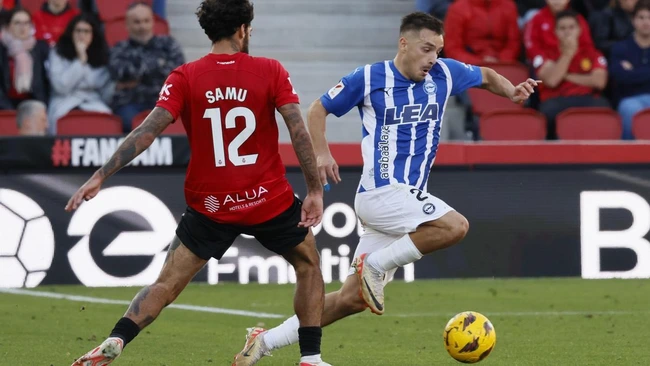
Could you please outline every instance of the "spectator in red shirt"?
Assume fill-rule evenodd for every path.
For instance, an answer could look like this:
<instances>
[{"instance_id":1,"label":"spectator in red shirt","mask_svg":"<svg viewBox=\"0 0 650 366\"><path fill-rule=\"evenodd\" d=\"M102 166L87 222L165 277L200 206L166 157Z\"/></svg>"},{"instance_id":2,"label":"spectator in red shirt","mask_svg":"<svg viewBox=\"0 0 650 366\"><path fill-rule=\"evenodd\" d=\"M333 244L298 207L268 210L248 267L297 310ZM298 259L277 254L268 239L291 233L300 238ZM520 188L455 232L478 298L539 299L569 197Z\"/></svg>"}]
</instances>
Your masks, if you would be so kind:
<instances>
[{"instance_id":1,"label":"spectator in red shirt","mask_svg":"<svg viewBox=\"0 0 650 366\"><path fill-rule=\"evenodd\" d=\"M70 20L79 14L78 10L71 7L68 0L47 0L43 5L41 9L32 16L36 31L35 37L39 40L45 40L51 47L55 45L59 38L65 30Z\"/></svg>"},{"instance_id":2,"label":"spectator in red shirt","mask_svg":"<svg viewBox=\"0 0 650 366\"><path fill-rule=\"evenodd\" d=\"M558 46L558 40L555 29L556 15L568 8L570 0L546 0L547 5L538 12L526 25L524 35L524 43L528 60L532 63L535 69L542 65L538 62L541 58L537 57L542 55L548 50L555 50ZM581 30L579 40L580 45L588 45L593 46L593 41L587 21L581 15L577 15L578 22Z\"/></svg>"},{"instance_id":3,"label":"spectator in red shirt","mask_svg":"<svg viewBox=\"0 0 650 366\"><path fill-rule=\"evenodd\" d=\"M556 42L559 46L543 50L535 57L534 64L538 76L543 82L539 89L541 102L540 111L546 116L549 126L549 138L555 138L555 119L558 114L569 107L609 107L608 101L599 96L599 92L607 85L607 62L603 56L594 46L580 42L581 33L585 28L580 28L579 15L571 9L558 13L555 24Z\"/></svg>"},{"instance_id":4,"label":"spectator in red shirt","mask_svg":"<svg viewBox=\"0 0 650 366\"><path fill-rule=\"evenodd\" d=\"M448 57L470 64L482 64L500 62L513 62L517 60L521 50L521 38L517 20L518 15L515 3L511 0L457 0L449 7L445 21L445 52Z\"/></svg>"}]
</instances>

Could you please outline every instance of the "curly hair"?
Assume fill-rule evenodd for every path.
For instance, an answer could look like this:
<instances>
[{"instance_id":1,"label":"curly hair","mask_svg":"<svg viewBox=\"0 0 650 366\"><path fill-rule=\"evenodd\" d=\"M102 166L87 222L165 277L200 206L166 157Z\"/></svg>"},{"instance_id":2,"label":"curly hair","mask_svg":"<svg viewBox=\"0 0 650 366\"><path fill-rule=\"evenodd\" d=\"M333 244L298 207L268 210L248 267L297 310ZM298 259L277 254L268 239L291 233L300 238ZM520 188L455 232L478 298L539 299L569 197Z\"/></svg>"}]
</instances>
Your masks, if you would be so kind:
<instances>
[{"instance_id":1,"label":"curly hair","mask_svg":"<svg viewBox=\"0 0 650 366\"><path fill-rule=\"evenodd\" d=\"M250 26L254 16L254 8L252 3L248 0L204 0L199 6L196 14L201 26L211 41L215 43L223 39L229 38L235 34L238 28L242 25Z\"/></svg>"},{"instance_id":2,"label":"curly hair","mask_svg":"<svg viewBox=\"0 0 650 366\"><path fill-rule=\"evenodd\" d=\"M88 60L88 64L94 68L101 67L107 65L109 56L108 46L103 33L100 28L94 17L85 13L83 13L73 18L68 24L64 32L59 39L56 45L56 52L65 59L72 60L77 59L77 53L73 39L73 33L75 28L78 23L83 22L90 24L92 31L92 41L87 50Z\"/></svg>"}]
</instances>

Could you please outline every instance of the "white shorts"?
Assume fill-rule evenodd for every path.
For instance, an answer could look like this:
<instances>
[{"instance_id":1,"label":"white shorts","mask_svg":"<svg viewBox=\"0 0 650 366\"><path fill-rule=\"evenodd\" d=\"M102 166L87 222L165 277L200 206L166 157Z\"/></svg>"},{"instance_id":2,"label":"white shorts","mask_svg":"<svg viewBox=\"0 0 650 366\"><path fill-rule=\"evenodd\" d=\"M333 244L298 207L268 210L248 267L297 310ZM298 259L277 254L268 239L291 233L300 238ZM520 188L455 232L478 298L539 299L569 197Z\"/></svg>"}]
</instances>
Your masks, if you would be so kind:
<instances>
[{"instance_id":1,"label":"white shorts","mask_svg":"<svg viewBox=\"0 0 650 366\"><path fill-rule=\"evenodd\" d=\"M437 220L454 209L438 198L409 185L403 184L393 184L357 194L355 198L355 210L364 227L364 232L361 236L353 258L357 257L365 253L370 253L386 247L404 235L415 231L422 223ZM396 270L391 270L386 277L387 281L391 280ZM355 272L351 267L350 275Z\"/></svg>"}]
</instances>

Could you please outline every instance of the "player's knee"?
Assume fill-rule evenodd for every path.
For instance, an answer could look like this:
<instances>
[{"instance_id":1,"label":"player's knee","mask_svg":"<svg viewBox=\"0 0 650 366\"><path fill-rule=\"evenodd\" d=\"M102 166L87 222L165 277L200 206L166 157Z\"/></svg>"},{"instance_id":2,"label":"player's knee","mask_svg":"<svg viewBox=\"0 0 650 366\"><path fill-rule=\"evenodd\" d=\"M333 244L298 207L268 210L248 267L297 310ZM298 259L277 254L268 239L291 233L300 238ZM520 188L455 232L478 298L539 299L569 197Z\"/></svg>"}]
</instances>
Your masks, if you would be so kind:
<instances>
[{"instance_id":1,"label":"player's knee","mask_svg":"<svg viewBox=\"0 0 650 366\"><path fill-rule=\"evenodd\" d=\"M451 232L452 244L458 243L465 237L468 232L469 228L469 223L467 219L461 214L457 213L457 214L451 227Z\"/></svg>"}]
</instances>

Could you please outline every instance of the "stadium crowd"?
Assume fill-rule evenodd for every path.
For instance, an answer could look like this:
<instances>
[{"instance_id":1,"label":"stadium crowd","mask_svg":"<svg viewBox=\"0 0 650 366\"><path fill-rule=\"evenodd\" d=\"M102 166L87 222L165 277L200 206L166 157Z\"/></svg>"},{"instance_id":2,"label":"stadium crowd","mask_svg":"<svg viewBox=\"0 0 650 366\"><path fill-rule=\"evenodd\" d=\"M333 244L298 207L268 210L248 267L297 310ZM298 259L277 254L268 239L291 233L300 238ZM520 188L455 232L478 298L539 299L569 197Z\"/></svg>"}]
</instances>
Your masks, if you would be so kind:
<instances>
[{"instance_id":1,"label":"stadium crowd","mask_svg":"<svg viewBox=\"0 0 650 366\"><path fill-rule=\"evenodd\" d=\"M524 75L543 80L542 87L525 109L540 111L545 121L547 139L556 139L556 118L564 111L573 107L598 107L616 110L621 118L623 139L633 139L633 117L650 106L650 0L542 0L416 0L416 7L445 20L446 33L444 55L466 63L524 70ZM28 0L2 0L0 46L0 110L18 110L19 131L23 133L56 134L58 120L74 109L119 115L125 133L130 131L135 118L153 107L167 74L184 61L181 47L168 33L164 19L164 0L135 2L116 15L111 15L95 0L47 0L34 10L28 10ZM481 111L477 108L485 94L466 94L458 99L467 111L467 124L474 129ZM119 42L115 39L121 26L129 32ZM33 127L21 126L32 122Z\"/></svg>"},{"instance_id":2,"label":"stadium crowd","mask_svg":"<svg viewBox=\"0 0 650 366\"><path fill-rule=\"evenodd\" d=\"M92 1L46 0L30 11L26 0L3 0L2 5L0 43L0 110L17 110L18 133L37 135L56 135L58 120L74 110L111 114L121 117L123 132L131 131L133 117L153 108L164 80L173 69L185 62L181 47L168 33L167 28L156 33L156 23L164 23L164 1L138 1L126 4L117 13L112 14L119 5ZM124 28L126 33L112 30ZM103 31L110 26L112 31Z\"/></svg>"}]
</instances>

